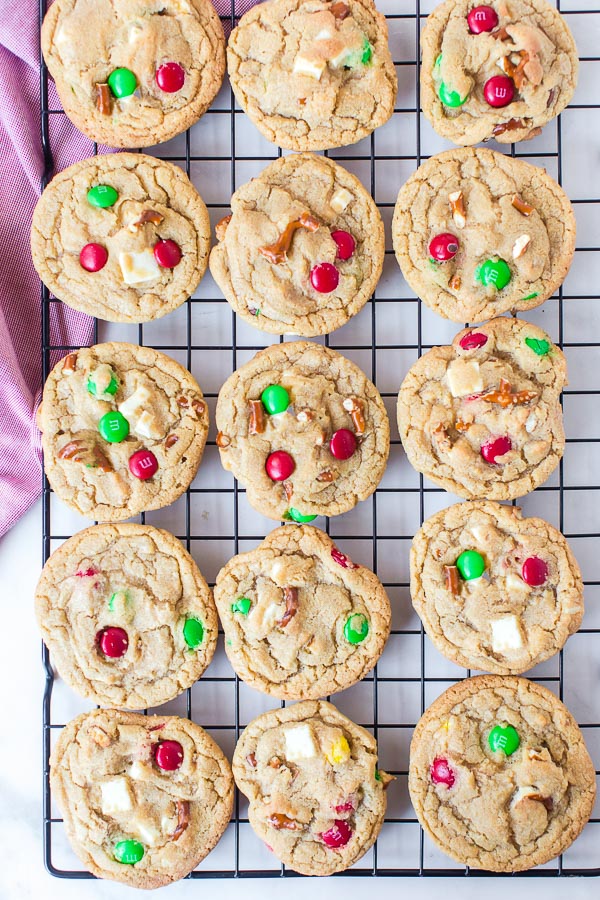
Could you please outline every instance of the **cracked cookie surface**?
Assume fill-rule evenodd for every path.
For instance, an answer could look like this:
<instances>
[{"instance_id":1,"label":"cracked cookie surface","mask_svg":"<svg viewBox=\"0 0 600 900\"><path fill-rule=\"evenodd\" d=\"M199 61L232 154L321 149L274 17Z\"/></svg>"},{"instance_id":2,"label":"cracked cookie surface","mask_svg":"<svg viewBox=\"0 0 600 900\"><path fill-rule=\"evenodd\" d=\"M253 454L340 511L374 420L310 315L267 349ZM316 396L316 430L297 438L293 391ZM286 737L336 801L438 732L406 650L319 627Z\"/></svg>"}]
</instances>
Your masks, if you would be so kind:
<instances>
[{"instance_id":1,"label":"cracked cookie surface","mask_svg":"<svg viewBox=\"0 0 600 900\"><path fill-rule=\"evenodd\" d=\"M195 682L210 663L216 647L218 622L212 593L193 559L171 533L147 525L127 524L96 525L77 533L52 554L45 566L36 590L35 608L44 641L61 676L80 694L101 705L137 709L159 705L175 697Z\"/></svg>"},{"instance_id":2,"label":"cracked cookie surface","mask_svg":"<svg viewBox=\"0 0 600 900\"><path fill-rule=\"evenodd\" d=\"M576 224L572 205L561 187L541 168L487 149L462 148L441 153L423 163L399 191L392 227L395 253L404 276L415 293L438 314L458 322L477 322L511 310L524 310L540 305L558 289L568 272L575 250Z\"/></svg>"},{"instance_id":3,"label":"cracked cookie surface","mask_svg":"<svg viewBox=\"0 0 600 900\"><path fill-rule=\"evenodd\" d=\"M81 131L95 141L117 147L144 147L163 142L186 130L206 111L220 88L225 70L225 39L220 20L210 0L55 0L46 15L42 29L42 50L66 114Z\"/></svg>"},{"instance_id":4,"label":"cracked cookie surface","mask_svg":"<svg viewBox=\"0 0 600 900\"><path fill-rule=\"evenodd\" d=\"M233 308L243 319L261 330L277 334L291 333L306 336L326 334L340 327L362 308L374 291L382 271L385 249L384 226L375 203L358 179L332 160L306 153L280 158L267 167L261 174L236 191L231 200L232 213L216 231L221 240L210 255L211 273ZM319 272L324 272L331 280L326 285L319 282Z\"/></svg>"},{"instance_id":5,"label":"cracked cookie surface","mask_svg":"<svg viewBox=\"0 0 600 900\"><path fill-rule=\"evenodd\" d=\"M377 769L377 743L372 735L343 715L329 702L307 700L289 707L270 711L259 716L250 723L240 737L233 758L233 771L237 787L250 800L249 817L252 828L282 862L297 872L308 875L328 875L348 868L361 858L375 841L382 825L386 807L385 787L394 778Z\"/></svg>"},{"instance_id":6,"label":"cracked cookie surface","mask_svg":"<svg viewBox=\"0 0 600 900\"><path fill-rule=\"evenodd\" d=\"M560 394L567 380L565 357L542 330L522 320L498 317L485 325L459 332L450 346L435 347L423 355L410 369L401 386L398 398L398 425L405 452L413 467L446 490L468 499L513 499L533 490L547 479L562 457L565 443Z\"/></svg>"},{"instance_id":7,"label":"cracked cookie surface","mask_svg":"<svg viewBox=\"0 0 600 900\"><path fill-rule=\"evenodd\" d=\"M335 351L315 343L300 341L274 345L263 350L229 377L220 391L216 408L217 440L223 466L241 482L253 507L270 518L307 522L319 515L336 515L349 510L372 494L383 475L389 451L389 423L383 402L376 388L356 365Z\"/></svg>"},{"instance_id":8,"label":"cracked cookie surface","mask_svg":"<svg viewBox=\"0 0 600 900\"><path fill-rule=\"evenodd\" d=\"M421 100L424 113L439 134L458 145L471 145L492 138L501 143L510 143L532 138L570 102L576 87L578 74L578 55L574 40L564 18L545 0L491 0L483 6L474 0L445 0L429 15L421 36Z\"/></svg>"},{"instance_id":9,"label":"cracked cookie surface","mask_svg":"<svg viewBox=\"0 0 600 900\"><path fill-rule=\"evenodd\" d=\"M361 679L377 663L389 635L391 614L388 597L378 578L366 568L355 564L337 548L325 533L309 525L285 525L271 532L255 550L234 557L218 574L215 589L215 601L225 633L225 651L237 674L248 684L281 699L315 699L346 689Z\"/></svg>"},{"instance_id":10,"label":"cracked cookie surface","mask_svg":"<svg viewBox=\"0 0 600 900\"><path fill-rule=\"evenodd\" d=\"M446 854L462 864L497 872L518 872L546 862L563 852L578 836L591 814L596 792L595 771L580 730L572 715L551 691L525 679L512 676L487 675L465 680L449 688L429 707L415 729L410 749L409 791L416 813L427 834Z\"/></svg>"},{"instance_id":11,"label":"cracked cookie surface","mask_svg":"<svg viewBox=\"0 0 600 900\"><path fill-rule=\"evenodd\" d=\"M102 521L125 519L140 512L167 506L183 493L194 478L201 460L208 431L208 410L197 382L189 372L172 359L153 349L125 343L109 342L72 352L54 367L45 384L38 422L41 431L45 470L52 487L60 499L83 515Z\"/></svg>"},{"instance_id":12,"label":"cracked cookie surface","mask_svg":"<svg viewBox=\"0 0 600 900\"><path fill-rule=\"evenodd\" d=\"M42 194L33 216L31 242L33 262L40 277L55 295L73 308L108 321L138 323L156 319L177 308L192 294L206 271L210 242L210 222L205 204L183 171L173 164L140 154L121 153L95 157L77 163L56 176ZM97 245L106 251L106 261L100 269L92 271L84 267L80 255L89 245ZM175 255L164 259L165 248Z\"/></svg>"},{"instance_id":13,"label":"cracked cookie surface","mask_svg":"<svg viewBox=\"0 0 600 900\"><path fill-rule=\"evenodd\" d=\"M460 666L501 674L520 674L555 654L579 627L583 616L583 586L579 567L563 535L541 518L523 518L518 507L504 506L491 501L473 502L467 501L440 511L426 521L413 539L410 561L412 602L436 648L448 658Z\"/></svg>"},{"instance_id":14,"label":"cracked cookie surface","mask_svg":"<svg viewBox=\"0 0 600 900\"><path fill-rule=\"evenodd\" d=\"M388 45L388 33L385 17L377 11L372 0L270 0L254 7L244 15L230 37L227 50L228 72L237 101L265 137L282 147L295 150L322 150L355 143L386 122L392 114L397 90L397 78Z\"/></svg>"},{"instance_id":15,"label":"cracked cookie surface","mask_svg":"<svg viewBox=\"0 0 600 900\"><path fill-rule=\"evenodd\" d=\"M173 716L147 716L108 709L81 714L62 730L50 760L52 793L62 812L68 837L74 850L88 870L99 877L122 882L134 887L150 889L166 885L187 875L216 845L228 825L233 805L233 778L228 760L213 739L199 726L186 719Z\"/></svg>"}]
</instances>

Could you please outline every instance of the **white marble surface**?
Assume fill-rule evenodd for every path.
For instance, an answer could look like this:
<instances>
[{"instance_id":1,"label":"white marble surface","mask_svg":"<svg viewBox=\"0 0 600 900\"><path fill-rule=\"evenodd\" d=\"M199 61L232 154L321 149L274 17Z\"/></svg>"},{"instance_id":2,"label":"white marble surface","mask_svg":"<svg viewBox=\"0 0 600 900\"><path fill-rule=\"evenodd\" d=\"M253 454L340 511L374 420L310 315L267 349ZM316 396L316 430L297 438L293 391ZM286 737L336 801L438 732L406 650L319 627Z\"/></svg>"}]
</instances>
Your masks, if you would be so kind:
<instances>
[{"instance_id":1,"label":"white marble surface","mask_svg":"<svg viewBox=\"0 0 600 900\"><path fill-rule=\"evenodd\" d=\"M110 883L58 880L44 870L42 847L41 709L43 682L39 637L33 613L32 596L41 565L41 511L38 503L30 512L0 543L0 583L2 587L3 622L0 631L0 704L2 725L0 747L0 899L5 900L115 900L133 895L132 889ZM459 879L405 880L379 879L376 884L366 879L329 879L311 880L309 889L314 900L341 898L345 900L362 900L366 891L376 891L381 900L398 897L399 893L410 892L411 900L444 896L472 900L501 898L510 890L513 900L529 900L543 896L545 900L562 900L568 892L569 900L590 900L600 895L600 880L572 879L568 883L551 880L533 882L524 878L475 880ZM285 891L286 900L304 899L309 888L307 879L288 879L283 886L279 880L183 882L161 890L160 897L183 900L196 896L210 896L211 900L259 900L275 900Z\"/></svg>"}]
</instances>

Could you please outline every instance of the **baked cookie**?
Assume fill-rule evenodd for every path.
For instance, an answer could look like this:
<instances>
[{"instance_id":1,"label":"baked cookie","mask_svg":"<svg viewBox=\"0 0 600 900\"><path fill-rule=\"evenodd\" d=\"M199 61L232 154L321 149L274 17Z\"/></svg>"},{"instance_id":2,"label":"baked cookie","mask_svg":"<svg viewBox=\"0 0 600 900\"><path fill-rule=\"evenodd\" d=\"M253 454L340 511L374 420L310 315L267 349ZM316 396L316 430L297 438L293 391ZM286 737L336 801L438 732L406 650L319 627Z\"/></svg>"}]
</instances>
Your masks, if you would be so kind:
<instances>
[{"instance_id":1,"label":"baked cookie","mask_svg":"<svg viewBox=\"0 0 600 900\"><path fill-rule=\"evenodd\" d=\"M51 486L61 500L82 514L99 521L122 520L141 512L169 505L185 491L195 476L202 457L208 431L208 411L199 386L191 374L171 358L151 348L124 343L109 342L78 350L57 363L47 379L37 420L41 431L45 470Z\"/></svg>"},{"instance_id":2,"label":"baked cookie","mask_svg":"<svg viewBox=\"0 0 600 900\"><path fill-rule=\"evenodd\" d=\"M44 19L41 36L42 52L67 116L82 132L95 141L117 147L142 147L164 142L190 127L208 108L221 86L225 69L225 40L221 22L210 0L54 0Z\"/></svg>"},{"instance_id":3,"label":"baked cookie","mask_svg":"<svg viewBox=\"0 0 600 900\"><path fill-rule=\"evenodd\" d=\"M120 153L93 157L75 164L56 176L42 194L34 212L31 233L31 246L34 265L41 279L57 297L73 308L108 321L136 323L157 319L178 307L192 294L206 271L210 242L210 222L205 204L183 171L177 166L146 155Z\"/></svg>"},{"instance_id":4,"label":"baked cookie","mask_svg":"<svg viewBox=\"0 0 600 900\"><path fill-rule=\"evenodd\" d=\"M474 323L503 313L536 307L552 295L562 283L570 267L575 249L576 223L572 205L563 190L545 171L526 162L486 149L461 148L444 152L425 161L399 191L392 228L395 253L405 278L416 294L434 311L453 321Z\"/></svg>"},{"instance_id":5,"label":"baked cookie","mask_svg":"<svg viewBox=\"0 0 600 900\"><path fill-rule=\"evenodd\" d=\"M222 219L215 231L220 242L213 248L210 258L211 273L233 308L244 320L266 332L310 336L326 334L342 326L363 307L373 292L381 274L385 252L384 226L375 203L358 179L330 159L306 153L279 158L234 194L231 201L232 214Z\"/></svg>"},{"instance_id":6,"label":"baked cookie","mask_svg":"<svg viewBox=\"0 0 600 900\"><path fill-rule=\"evenodd\" d=\"M410 748L409 790L413 805L426 834L449 856L463 865L498 872L520 872L545 863L566 850L580 833L591 814L596 792L595 772L580 729L568 710L551 691L526 679L513 676L485 675L459 682L444 692L427 710L415 729Z\"/></svg>"},{"instance_id":7,"label":"baked cookie","mask_svg":"<svg viewBox=\"0 0 600 900\"><path fill-rule=\"evenodd\" d=\"M246 683L272 696L287 700L315 699L347 689L366 675L379 659L389 635L391 620L390 603L381 582L371 571L354 563L336 547L325 533L310 525L286 526L273 530L255 550L235 556L218 574L215 589L215 600L225 635L225 650L234 670Z\"/></svg>"},{"instance_id":8,"label":"baked cookie","mask_svg":"<svg viewBox=\"0 0 600 900\"><path fill-rule=\"evenodd\" d=\"M349 868L373 845L383 824L386 806L385 788L393 778L377 768L377 743L372 735L343 715L329 702L307 700L289 707L266 712L254 719L241 734L233 758L233 771L237 787L250 800L249 819L254 831L286 866L301 874L325 876Z\"/></svg>"},{"instance_id":9,"label":"baked cookie","mask_svg":"<svg viewBox=\"0 0 600 900\"><path fill-rule=\"evenodd\" d=\"M246 13L230 36L227 49L228 72L237 101L264 136L281 147L294 150L323 150L355 143L386 122L392 116L397 90L397 78L388 45L388 33L386 19L369 0L269 0L255 6Z\"/></svg>"},{"instance_id":10,"label":"baked cookie","mask_svg":"<svg viewBox=\"0 0 600 900\"><path fill-rule=\"evenodd\" d=\"M383 402L376 388L354 363L329 348L311 342L299 341L274 345L263 350L229 377L221 389L216 407L217 441L223 467L232 472L245 488L249 503L262 514L274 519L310 522L318 515L336 515L347 511L372 494L383 475L389 452L389 422Z\"/></svg>"},{"instance_id":11,"label":"baked cookie","mask_svg":"<svg viewBox=\"0 0 600 900\"><path fill-rule=\"evenodd\" d=\"M428 519L414 536L410 557L411 593L413 605L437 649L449 659L461 666L502 674L519 674L547 659L560 650L569 636L578 630L583 616L583 586L579 567L563 535L541 518L523 518L518 507L506 506L491 501L473 502L467 501L440 511Z\"/></svg>"},{"instance_id":12,"label":"baked cookie","mask_svg":"<svg viewBox=\"0 0 600 900\"><path fill-rule=\"evenodd\" d=\"M398 398L398 426L406 455L415 469L446 490L468 499L513 499L531 491L544 482L560 462L565 444L560 394L567 381L566 359L540 328L518 319L499 318L479 327L458 332L451 346L435 347L423 355L410 369L401 386Z\"/></svg>"},{"instance_id":13,"label":"baked cookie","mask_svg":"<svg viewBox=\"0 0 600 900\"><path fill-rule=\"evenodd\" d=\"M215 741L199 726L188 720L174 716L147 716L108 709L102 709L79 715L62 730L50 760L51 793L61 809L68 838L75 852L89 871L100 877L122 882L134 887L150 889L169 884L187 875L215 847L226 828L233 808L233 780L229 762Z\"/></svg>"},{"instance_id":14,"label":"baked cookie","mask_svg":"<svg viewBox=\"0 0 600 900\"><path fill-rule=\"evenodd\" d=\"M76 534L60 546L47 561L36 590L35 608L44 641L61 676L74 690L98 704L133 709L157 706L168 701L192 685L209 665L216 647L218 622L212 593L193 559L171 533L148 525L111 524L91 527Z\"/></svg>"},{"instance_id":15,"label":"baked cookie","mask_svg":"<svg viewBox=\"0 0 600 900\"><path fill-rule=\"evenodd\" d=\"M458 145L470 145L493 138L503 144L529 139L540 133L542 127L565 108L574 94L578 73L578 57L576 45L564 18L545 0L497 0L481 5L475 0L445 0L429 16L422 32L421 97L422 109L437 133Z\"/></svg>"}]
</instances>

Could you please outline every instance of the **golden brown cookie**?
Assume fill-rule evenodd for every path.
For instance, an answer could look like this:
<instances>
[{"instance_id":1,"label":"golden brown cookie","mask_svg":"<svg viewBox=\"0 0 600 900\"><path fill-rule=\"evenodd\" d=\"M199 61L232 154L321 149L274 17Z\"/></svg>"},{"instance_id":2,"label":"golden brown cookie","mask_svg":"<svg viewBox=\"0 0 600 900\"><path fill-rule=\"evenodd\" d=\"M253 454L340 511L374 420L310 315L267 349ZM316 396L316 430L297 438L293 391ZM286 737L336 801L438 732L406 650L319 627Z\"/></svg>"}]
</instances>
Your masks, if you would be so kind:
<instances>
[{"instance_id":1,"label":"golden brown cookie","mask_svg":"<svg viewBox=\"0 0 600 900\"><path fill-rule=\"evenodd\" d=\"M386 807L385 787L393 778L377 768L377 742L370 733L340 713L332 704L322 701L305 701L286 708L272 710L259 716L250 723L240 737L233 758L233 772L237 786L250 800L249 817L252 828L286 866L302 874L323 876L347 869L363 856L375 841L382 826Z\"/></svg>"},{"instance_id":2,"label":"golden brown cookie","mask_svg":"<svg viewBox=\"0 0 600 900\"><path fill-rule=\"evenodd\" d=\"M562 457L565 443L560 394L567 381L566 359L540 328L518 319L497 318L483 326L458 332L451 346L436 347L424 354L410 369L401 386L398 398L398 426L406 455L415 469L446 490L468 499L513 499L533 490L547 479Z\"/></svg>"},{"instance_id":3,"label":"golden brown cookie","mask_svg":"<svg viewBox=\"0 0 600 900\"><path fill-rule=\"evenodd\" d=\"M409 791L415 811L428 836L449 856L463 865L498 872L519 872L547 862L567 849L589 820L596 794L595 772L580 729L568 710L551 691L529 680L512 676L487 675L462 681L449 688L429 707L415 729L410 749Z\"/></svg>"},{"instance_id":4,"label":"golden brown cookie","mask_svg":"<svg viewBox=\"0 0 600 900\"><path fill-rule=\"evenodd\" d=\"M493 138L502 144L530 139L540 133L542 127L562 111L571 100L577 83L578 55L574 40L564 18L545 0L492 0L482 5L477 0L444 0L429 16L421 35L421 102L424 113L439 134L458 145L469 145Z\"/></svg>"},{"instance_id":5,"label":"golden brown cookie","mask_svg":"<svg viewBox=\"0 0 600 900\"><path fill-rule=\"evenodd\" d=\"M523 310L539 306L560 287L569 269L575 252L576 222L572 205L563 190L545 171L526 162L486 149L461 148L441 153L424 162L402 187L398 196L392 225L394 249L404 276L416 294L434 311L454 321L475 323L511 310Z\"/></svg>"},{"instance_id":6,"label":"golden brown cookie","mask_svg":"<svg viewBox=\"0 0 600 900\"><path fill-rule=\"evenodd\" d=\"M248 684L280 699L316 699L345 689L356 683L372 669L382 653L390 631L391 615L389 600L380 580L370 570L356 564L336 547L325 533L310 525L285 526L273 530L255 550L235 556L218 574L215 589L215 601L225 633L225 651L237 674Z\"/></svg>"},{"instance_id":7,"label":"golden brown cookie","mask_svg":"<svg viewBox=\"0 0 600 900\"><path fill-rule=\"evenodd\" d=\"M228 760L215 742L198 724L175 716L147 716L108 709L101 709L79 715L62 730L50 760L52 794L62 813L68 838L74 850L88 870L99 877L122 882L132 887L150 889L169 884L187 875L216 845L228 825L233 805L233 778Z\"/></svg>"},{"instance_id":8,"label":"golden brown cookie","mask_svg":"<svg viewBox=\"0 0 600 900\"><path fill-rule=\"evenodd\" d=\"M210 0L56 0L49 8L43 23L41 39L43 55L67 115L80 130L94 141L117 147L142 147L164 142L190 127L208 108L221 86L225 69L225 41L221 22Z\"/></svg>"},{"instance_id":9,"label":"golden brown cookie","mask_svg":"<svg viewBox=\"0 0 600 900\"><path fill-rule=\"evenodd\" d=\"M397 78L388 45L388 32L385 18L369 0L269 0L254 6L244 15L230 37L227 50L228 72L237 101L265 137L282 147L295 150L322 150L355 143L386 122L392 114L397 90Z\"/></svg>"},{"instance_id":10,"label":"golden brown cookie","mask_svg":"<svg viewBox=\"0 0 600 900\"><path fill-rule=\"evenodd\" d=\"M383 268L385 241L383 222L374 201L356 177L329 158L303 153L279 158L234 194L231 201L232 214L221 220L216 230L219 242L210 255L210 266L213 277L238 315L257 328L271 333L310 336L326 334L342 326L363 307L375 289Z\"/></svg>"},{"instance_id":11,"label":"golden brown cookie","mask_svg":"<svg viewBox=\"0 0 600 900\"><path fill-rule=\"evenodd\" d=\"M579 567L563 535L541 518L524 518L518 507L506 506L490 501L467 501L442 510L426 520L413 539L410 560L412 602L436 648L448 658L460 666L501 674L520 674L555 654L579 627L583 616L583 586Z\"/></svg>"},{"instance_id":12,"label":"golden brown cookie","mask_svg":"<svg viewBox=\"0 0 600 900\"><path fill-rule=\"evenodd\" d=\"M52 487L61 500L82 514L100 521L115 521L170 504L186 490L197 472L208 433L208 411L199 386L189 372L172 359L153 349L124 343L109 342L70 353L54 367L45 384L38 424L41 431L45 470Z\"/></svg>"},{"instance_id":13,"label":"golden brown cookie","mask_svg":"<svg viewBox=\"0 0 600 900\"><path fill-rule=\"evenodd\" d=\"M140 323L159 318L178 307L193 293L206 270L210 245L210 223L205 203L179 166L143 154L119 153L85 159L58 174L43 192L34 212L31 233L32 258L39 276L55 295L73 308L108 321Z\"/></svg>"}]
</instances>

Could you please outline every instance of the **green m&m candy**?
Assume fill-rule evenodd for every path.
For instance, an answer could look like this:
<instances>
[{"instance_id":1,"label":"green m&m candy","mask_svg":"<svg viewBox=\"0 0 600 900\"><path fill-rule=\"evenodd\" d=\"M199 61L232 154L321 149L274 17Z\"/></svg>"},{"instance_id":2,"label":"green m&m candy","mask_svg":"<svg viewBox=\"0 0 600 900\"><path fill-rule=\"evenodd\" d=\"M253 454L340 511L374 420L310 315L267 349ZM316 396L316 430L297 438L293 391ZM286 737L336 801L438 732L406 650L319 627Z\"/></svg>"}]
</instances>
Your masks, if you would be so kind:
<instances>
[{"instance_id":1,"label":"green m&m candy","mask_svg":"<svg viewBox=\"0 0 600 900\"><path fill-rule=\"evenodd\" d=\"M476 276L481 283L485 286L491 285L499 291L508 285L511 279L511 269L503 259L498 260L486 260L479 269Z\"/></svg>"},{"instance_id":2,"label":"green m&m candy","mask_svg":"<svg viewBox=\"0 0 600 900\"><path fill-rule=\"evenodd\" d=\"M286 411L290 404L290 399L288 391L280 385L270 385L261 393L261 401L266 411L271 415L282 413Z\"/></svg>"},{"instance_id":3,"label":"green m&m candy","mask_svg":"<svg viewBox=\"0 0 600 900\"><path fill-rule=\"evenodd\" d=\"M462 552L457 559L455 564L463 580L471 580L482 576L486 567L484 557L476 551L470 550Z\"/></svg>"},{"instance_id":4,"label":"green m&m candy","mask_svg":"<svg viewBox=\"0 0 600 900\"><path fill-rule=\"evenodd\" d=\"M536 298L539 296L539 292L534 292L518 301L521 302L525 302Z\"/></svg>"},{"instance_id":5,"label":"green m&m candy","mask_svg":"<svg viewBox=\"0 0 600 900\"><path fill-rule=\"evenodd\" d=\"M252 604L250 599L245 597L240 597L231 605L231 609L233 613L237 612L243 615L248 615Z\"/></svg>"},{"instance_id":6,"label":"green m&m candy","mask_svg":"<svg viewBox=\"0 0 600 900\"><path fill-rule=\"evenodd\" d=\"M308 523L313 521L316 517L316 515L304 515L299 512L296 508L291 507L284 513L283 518L289 520L291 520L297 523Z\"/></svg>"},{"instance_id":7,"label":"green m&m candy","mask_svg":"<svg viewBox=\"0 0 600 900\"><path fill-rule=\"evenodd\" d=\"M550 350L550 342L546 340L527 337L525 340L526 345L537 355L542 356L547 354Z\"/></svg>"},{"instance_id":8,"label":"green m&m candy","mask_svg":"<svg viewBox=\"0 0 600 900\"><path fill-rule=\"evenodd\" d=\"M119 384L118 378L111 368L107 364L103 364L88 374L87 387L88 392L93 396L102 399L107 396L114 396L118 390Z\"/></svg>"},{"instance_id":9,"label":"green m&m candy","mask_svg":"<svg viewBox=\"0 0 600 900\"><path fill-rule=\"evenodd\" d=\"M107 82L113 95L118 98L124 98L132 95L135 91L137 87L137 79L134 73L130 70L126 68L116 68L108 77Z\"/></svg>"},{"instance_id":10,"label":"green m&m candy","mask_svg":"<svg viewBox=\"0 0 600 900\"><path fill-rule=\"evenodd\" d=\"M348 618L344 626L344 635L350 644L357 644L362 642L367 636L369 632L369 622L365 615L359 613L355 613Z\"/></svg>"},{"instance_id":11,"label":"green m&m candy","mask_svg":"<svg viewBox=\"0 0 600 900\"><path fill-rule=\"evenodd\" d=\"M204 635L204 628L201 622L196 617L190 617L185 620L183 628L183 635L186 643L190 649L195 649L202 643Z\"/></svg>"},{"instance_id":12,"label":"green m&m candy","mask_svg":"<svg viewBox=\"0 0 600 900\"><path fill-rule=\"evenodd\" d=\"M367 65L371 62L373 54L373 48L369 41L365 39L363 46L361 57L361 65Z\"/></svg>"},{"instance_id":13,"label":"green m&m candy","mask_svg":"<svg viewBox=\"0 0 600 900\"><path fill-rule=\"evenodd\" d=\"M129 839L117 842L114 847L114 856L117 862L129 865L134 865L142 860L144 853L144 849L141 843L135 840Z\"/></svg>"},{"instance_id":14,"label":"green m&m candy","mask_svg":"<svg viewBox=\"0 0 600 900\"><path fill-rule=\"evenodd\" d=\"M87 195L87 199L90 205L99 208L108 208L114 205L119 197L118 193L112 186L106 185L97 185L89 189Z\"/></svg>"},{"instance_id":15,"label":"green m&m candy","mask_svg":"<svg viewBox=\"0 0 600 900\"><path fill-rule=\"evenodd\" d=\"M518 733L514 727L507 724L495 726L491 731L488 738L489 745L492 752L503 751L507 757L511 755L519 748L520 740Z\"/></svg>"},{"instance_id":16,"label":"green m&m candy","mask_svg":"<svg viewBox=\"0 0 600 900\"><path fill-rule=\"evenodd\" d=\"M101 417L98 423L98 429L103 439L111 443L121 443L129 434L129 424L126 418L118 411L114 410L108 412Z\"/></svg>"},{"instance_id":17,"label":"green m&m candy","mask_svg":"<svg viewBox=\"0 0 600 900\"><path fill-rule=\"evenodd\" d=\"M449 90L446 85L441 79L441 66L442 54L440 54L435 61L433 73L435 79L439 79L438 94L440 100L446 107L453 108L457 108L463 105L469 97L462 98L458 92Z\"/></svg>"}]
</instances>

